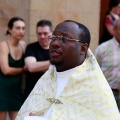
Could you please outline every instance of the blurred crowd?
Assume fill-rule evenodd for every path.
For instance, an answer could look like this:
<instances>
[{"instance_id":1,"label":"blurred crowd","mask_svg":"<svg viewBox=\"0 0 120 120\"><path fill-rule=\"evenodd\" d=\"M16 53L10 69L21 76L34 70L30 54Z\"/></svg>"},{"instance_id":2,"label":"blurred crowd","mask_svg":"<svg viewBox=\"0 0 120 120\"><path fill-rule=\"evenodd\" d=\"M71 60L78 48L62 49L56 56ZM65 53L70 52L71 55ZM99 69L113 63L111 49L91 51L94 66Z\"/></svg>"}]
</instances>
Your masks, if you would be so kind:
<instances>
[{"instance_id":1,"label":"blurred crowd","mask_svg":"<svg viewBox=\"0 0 120 120\"><path fill-rule=\"evenodd\" d=\"M11 120L15 120L17 113L21 106L28 96L34 87L34 86L38 80L44 73L48 68L50 64L49 49L50 40L49 40L52 34L52 25L51 21L47 20L39 20L36 26L36 30L37 42L32 43L26 46L24 41L23 38L25 34L25 23L23 19L19 17L15 17L11 18L8 24L8 29L5 34L9 37L7 39L0 42L0 102L3 104L0 104L0 120L6 120L7 110ZM24 81L25 85L20 84L22 83L23 73L24 75ZM22 91L22 86L26 86L25 87Z\"/></svg>"}]
</instances>

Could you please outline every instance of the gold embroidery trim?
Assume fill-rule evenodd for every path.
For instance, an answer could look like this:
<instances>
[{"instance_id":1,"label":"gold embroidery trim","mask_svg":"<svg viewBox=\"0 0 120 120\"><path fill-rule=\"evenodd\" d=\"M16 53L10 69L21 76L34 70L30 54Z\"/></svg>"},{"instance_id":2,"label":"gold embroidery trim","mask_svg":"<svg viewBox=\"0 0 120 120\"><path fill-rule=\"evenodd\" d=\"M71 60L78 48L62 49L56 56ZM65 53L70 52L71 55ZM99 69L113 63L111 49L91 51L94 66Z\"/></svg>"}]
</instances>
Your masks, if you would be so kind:
<instances>
[{"instance_id":1,"label":"gold embroidery trim","mask_svg":"<svg viewBox=\"0 0 120 120\"><path fill-rule=\"evenodd\" d=\"M60 100L52 98L47 98L46 100L53 104L53 103L58 104L63 104Z\"/></svg>"}]
</instances>

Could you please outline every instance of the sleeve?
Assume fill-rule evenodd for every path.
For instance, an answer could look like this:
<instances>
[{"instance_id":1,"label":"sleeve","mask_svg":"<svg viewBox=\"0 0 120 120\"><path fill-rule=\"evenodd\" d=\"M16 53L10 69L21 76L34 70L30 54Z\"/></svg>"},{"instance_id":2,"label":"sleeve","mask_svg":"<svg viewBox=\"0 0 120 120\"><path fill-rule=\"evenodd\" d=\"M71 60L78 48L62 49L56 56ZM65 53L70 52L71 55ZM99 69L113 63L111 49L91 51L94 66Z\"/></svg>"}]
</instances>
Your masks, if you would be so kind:
<instances>
[{"instance_id":1,"label":"sleeve","mask_svg":"<svg viewBox=\"0 0 120 120\"><path fill-rule=\"evenodd\" d=\"M100 46L98 46L95 51L95 56L100 67L101 67L102 63L102 55L101 51Z\"/></svg>"},{"instance_id":2,"label":"sleeve","mask_svg":"<svg viewBox=\"0 0 120 120\"><path fill-rule=\"evenodd\" d=\"M27 57L31 57L29 56L34 57L36 56L33 48L31 45L29 45L26 47L25 54L25 58Z\"/></svg>"},{"instance_id":3,"label":"sleeve","mask_svg":"<svg viewBox=\"0 0 120 120\"><path fill-rule=\"evenodd\" d=\"M108 15L105 20L105 24L104 22L105 26L109 25L113 25L113 21L111 16L109 15Z\"/></svg>"}]
</instances>

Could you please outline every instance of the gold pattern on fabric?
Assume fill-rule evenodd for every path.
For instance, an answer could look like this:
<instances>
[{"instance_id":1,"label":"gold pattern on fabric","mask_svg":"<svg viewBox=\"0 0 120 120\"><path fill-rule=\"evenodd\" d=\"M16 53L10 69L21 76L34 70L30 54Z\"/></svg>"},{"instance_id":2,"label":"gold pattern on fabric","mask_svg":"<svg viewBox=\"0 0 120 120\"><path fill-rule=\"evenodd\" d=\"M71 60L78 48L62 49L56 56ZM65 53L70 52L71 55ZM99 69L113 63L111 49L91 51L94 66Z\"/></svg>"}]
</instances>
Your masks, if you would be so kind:
<instances>
[{"instance_id":1,"label":"gold pattern on fabric","mask_svg":"<svg viewBox=\"0 0 120 120\"><path fill-rule=\"evenodd\" d=\"M58 104L63 104L60 100L52 98L47 98L48 101L53 104L53 103Z\"/></svg>"}]
</instances>

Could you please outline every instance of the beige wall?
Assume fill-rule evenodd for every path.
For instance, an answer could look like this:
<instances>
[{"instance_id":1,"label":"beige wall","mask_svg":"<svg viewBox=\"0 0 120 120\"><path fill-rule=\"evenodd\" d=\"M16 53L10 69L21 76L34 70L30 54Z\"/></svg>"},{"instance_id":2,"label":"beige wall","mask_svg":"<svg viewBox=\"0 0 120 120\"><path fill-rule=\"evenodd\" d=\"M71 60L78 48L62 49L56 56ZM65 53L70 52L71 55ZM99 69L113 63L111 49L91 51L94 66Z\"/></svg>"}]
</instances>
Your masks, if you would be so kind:
<instances>
[{"instance_id":1,"label":"beige wall","mask_svg":"<svg viewBox=\"0 0 120 120\"><path fill-rule=\"evenodd\" d=\"M9 19L14 16L19 16L23 18L26 22L26 35L25 39L27 43L36 41L36 35L35 31L36 23L41 19L48 19L52 21L54 26L55 26L60 22L67 19L71 19L79 22L82 23L88 27L91 33L91 41L92 41L90 46L93 52L96 47L98 42L99 26L100 0L0 0L0 40L6 39L5 38L4 34L5 34L7 28L7 24Z\"/></svg>"},{"instance_id":2,"label":"beige wall","mask_svg":"<svg viewBox=\"0 0 120 120\"><path fill-rule=\"evenodd\" d=\"M29 40L28 36L29 32L29 0L0 0L0 41L6 39L6 38L5 34L7 29L7 25L9 20L10 19L15 16L18 16L24 19L26 23L26 35L24 39L28 42Z\"/></svg>"},{"instance_id":3,"label":"beige wall","mask_svg":"<svg viewBox=\"0 0 120 120\"><path fill-rule=\"evenodd\" d=\"M99 23L100 4L100 0L30 0L30 42L32 42L36 40L35 30L36 22L37 22L41 19L48 19L52 21L54 26L55 26L60 22L67 19L71 19L79 22L82 23L88 27L91 33L91 39L92 41L90 46L93 52L96 47L98 43Z\"/></svg>"}]
</instances>

